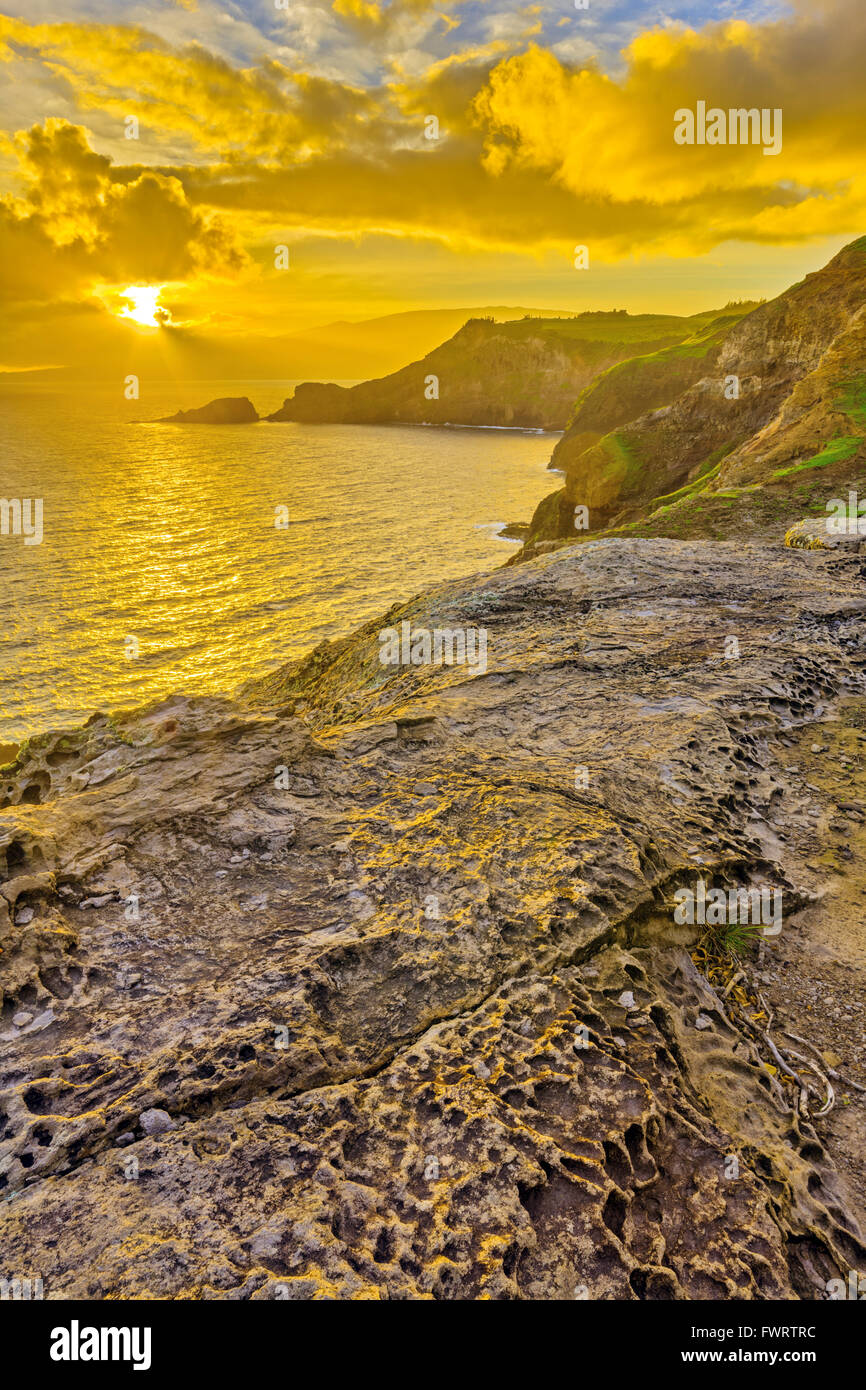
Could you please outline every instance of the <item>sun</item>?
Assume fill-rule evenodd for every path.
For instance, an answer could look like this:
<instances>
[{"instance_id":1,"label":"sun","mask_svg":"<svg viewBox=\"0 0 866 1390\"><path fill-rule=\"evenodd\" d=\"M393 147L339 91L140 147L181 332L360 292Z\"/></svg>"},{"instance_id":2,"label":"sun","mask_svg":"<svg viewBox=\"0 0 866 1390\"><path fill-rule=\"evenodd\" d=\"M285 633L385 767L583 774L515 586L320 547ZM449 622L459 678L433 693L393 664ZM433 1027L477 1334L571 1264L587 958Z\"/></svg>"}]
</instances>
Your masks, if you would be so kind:
<instances>
[{"instance_id":1,"label":"sun","mask_svg":"<svg viewBox=\"0 0 866 1390\"><path fill-rule=\"evenodd\" d=\"M167 313L159 304L159 297L164 286L128 286L120 292L121 307L118 311L119 316L129 318L142 325L156 327L167 321Z\"/></svg>"}]
</instances>

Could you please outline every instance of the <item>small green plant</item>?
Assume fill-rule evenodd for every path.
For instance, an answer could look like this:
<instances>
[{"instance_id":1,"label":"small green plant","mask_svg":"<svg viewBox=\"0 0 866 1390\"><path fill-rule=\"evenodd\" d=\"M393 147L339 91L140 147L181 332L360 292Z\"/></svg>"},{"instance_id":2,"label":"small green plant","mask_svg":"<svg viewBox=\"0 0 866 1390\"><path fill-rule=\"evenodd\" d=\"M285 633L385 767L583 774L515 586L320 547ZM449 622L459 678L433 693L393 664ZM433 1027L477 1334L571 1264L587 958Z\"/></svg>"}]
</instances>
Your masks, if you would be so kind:
<instances>
[{"instance_id":1,"label":"small green plant","mask_svg":"<svg viewBox=\"0 0 866 1390\"><path fill-rule=\"evenodd\" d=\"M711 945L719 955L740 956L756 943L762 934L763 928L760 923L742 922L734 922L711 927L707 933Z\"/></svg>"}]
</instances>

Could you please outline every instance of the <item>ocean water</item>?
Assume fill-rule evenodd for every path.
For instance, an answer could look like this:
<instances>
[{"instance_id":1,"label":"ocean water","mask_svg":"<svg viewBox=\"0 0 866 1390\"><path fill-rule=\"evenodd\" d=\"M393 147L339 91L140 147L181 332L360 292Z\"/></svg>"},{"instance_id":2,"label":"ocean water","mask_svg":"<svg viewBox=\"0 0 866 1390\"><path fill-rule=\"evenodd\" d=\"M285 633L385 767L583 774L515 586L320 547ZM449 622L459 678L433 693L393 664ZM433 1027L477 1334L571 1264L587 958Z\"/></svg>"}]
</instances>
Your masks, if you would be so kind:
<instances>
[{"instance_id":1,"label":"ocean water","mask_svg":"<svg viewBox=\"0 0 866 1390\"><path fill-rule=\"evenodd\" d=\"M8 377L0 389L3 452L0 464L0 497L43 499L43 542L26 546L23 536L0 536L0 743L13 743L41 730L78 724L94 711L128 708L174 691L222 693L352 629L389 606L439 581L495 568L511 554L515 544L497 538L495 523L529 519L538 501L556 485L546 468L556 436L455 428L274 424L184 427L141 422L224 395L248 395L260 413L272 412L291 391L292 382L207 382L143 386L140 401L125 401L122 389L17 383ZM276 528L277 508L287 508L288 527Z\"/></svg>"}]
</instances>

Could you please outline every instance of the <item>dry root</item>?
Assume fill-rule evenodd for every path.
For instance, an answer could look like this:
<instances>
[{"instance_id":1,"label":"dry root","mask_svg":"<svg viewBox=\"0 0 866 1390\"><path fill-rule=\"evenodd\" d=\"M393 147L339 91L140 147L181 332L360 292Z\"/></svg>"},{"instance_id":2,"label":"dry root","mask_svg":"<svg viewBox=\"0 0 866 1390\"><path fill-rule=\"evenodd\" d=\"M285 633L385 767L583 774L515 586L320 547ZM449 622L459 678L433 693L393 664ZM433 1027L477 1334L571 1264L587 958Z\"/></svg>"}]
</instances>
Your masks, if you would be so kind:
<instances>
[{"instance_id":1,"label":"dry root","mask_svg":"<svg viewBox=\"0 0 866 1390\"><path fill-rule=\"evenodd\" d=\"M719 991L730 1014L730 1020L744 1035L754 1062L769 1077L775 1101L780 1101L786 1112L796 1114L807 1120L826 1117L836 1105L836 1092L830 1078L865 1095L866 1088L827 1066L815 1045L796 1034L781 1029L783 1036L801 1044L810 1052L809 1056L776 1042L771 1035L774 1015L760 991L749 979L747 970L728 956L712 950L712 945L704 941L695 948L692 958L710 984ZM795 1061L812 1074L805 1077L793 1066ZM775 1065L771 1067L761 1052L769 1052ZM786 1091L781 1081L788 1083L790 1090Z\"/></svg>"}]
</instances>

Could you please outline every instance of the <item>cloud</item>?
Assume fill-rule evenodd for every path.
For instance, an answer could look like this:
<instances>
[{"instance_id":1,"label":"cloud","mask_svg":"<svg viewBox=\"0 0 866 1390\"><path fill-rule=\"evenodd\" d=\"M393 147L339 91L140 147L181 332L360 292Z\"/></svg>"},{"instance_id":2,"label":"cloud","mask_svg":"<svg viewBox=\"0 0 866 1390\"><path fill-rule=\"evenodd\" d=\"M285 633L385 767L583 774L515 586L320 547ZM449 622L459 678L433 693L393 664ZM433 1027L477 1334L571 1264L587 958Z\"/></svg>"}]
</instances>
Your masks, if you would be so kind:
<instances>
[{"instance_id":1,"label":"cloud","mask_svg":"<svg viewBox=\"0 0 866 1390\"><path fill-rule=\"evenodd\" d=\"M703 254L725 242L794 243L861 232L866 218L866 162L854 158L866 118L866 95L858 59L866 41L866 12L849 0L828 0L823 19L804 7L788 22L713 24L700 31L672 26L639 35L626 52L623 74L614 78L593 63L569 64L537 45L505 58L484 48L435 63L420 80L394 82L370 104L363 145L346 121L328 145L306 159L275 166L266 161L234 160L230 172L218 166L177 170L192 200L266 220L269 213L288 227L343 234L385 230L399 235L434 238L459 250L518 248L530 256L554 247L565 259L572 244L587 243L595 260ZM722 106L782 108L784 137L781 154L769 158L756 146L682 146L674 142L675 110L701 101ZM435 142L424 140L423 117L437 114L443 138Z\"/></svg>"},{"instance_id":2,"label":"cloud","mask_svg":"<svg viewBox=\"0 0 866 1390\"><path fill-rule=\"evenodd\" d=\"M75 119L50 118L4 142L21 182L0 203L0 281L15 304L90 303L99 286L173 282L215 320L241 334L254 314L312 313L301 294L315 295L314 248L339 238L351 248L359 307L363 308L366 244L394 248L389 273L408 299L417 293L411 270L424 254L462 284L482 255L509 268L500 292L508 298L518 255L529 269L562 266L564 303L573 295L572 247L586 243L594 266L628 259L694 257L723 245L777 246L859 234L866 223L866 167L860 153L866 109L859 59L866 46L866 9L859 0L824 0L820 8L800 0L786 18L725 21L696 29L673 23L634 34L615 69L585 56L598 28L599 8L554 51L527 37L547 13L531 3L514 10L418 0L295 0L275 41L243 19L243 58L189 41L193 21L173 38L124 23L35 23L0 17L0 68L26 76L16 92L37 91ZM756 147L682 147L673 141L674 112L702 100L711 105L783 108L782 154L769 159ZM305 244L307 271L274 283L269 274L276 240ZM350 79L336 31L385 64L376 80ZM301 24L314 33L317 58L331 44L332 70L313 70L290 41ZM202 7L202 35L241 30L239 8ZM141 140L123 139L124 117L139 118ZM440 139L425 139L426 116L439 118ZM213 275L239 286L213 295ZM183 11L167 4L159 8L185 22Z\"/></svg>"},{"instance_id":3,"label":"cloud","mask_svg":"<svg viewBox=\"0 0 866 1390\"><path fill-rule=\"evenodd\" d=\"M621 224L633 223L638 251L648 209L663 208L668 214L652 243L683 254L704 250L731 238L786 241L861 229L866 211L866 165L860 156L866 109L861 57L866 41L866 10L858 0L827 0L820 10L801 3L795 18L758 25L735 21L694 30L682 27L658 29L637 36L627 51L624 75L616 81L592 64L573 67L538 46L500 62L473 103L485 139L484 166L505 180L516 170L540 172L571 193L581 209L605 202ZM769 159L755 145L679 146L672 141L675 110L695 107L699 99L711 106L782 109L784 145L780 154Z\"/></svg>"},{"instance_id":4,"label":"cloud","mask_svg":"<svg viewBox=\"0 0 866 1390\"><path fill-rule=\"evenodd\" d=\"M9 44L32 53L78 92L82 106L117 121L136 113L157 174L135 165L139 186L124 195L152 227L162 218L169 233L164 261L177 266L232 259L229 234L196 224L191 205L204 202L243 218L335 232L381 230L460 245L521 246L531 255L555 244L587 242L599 259L645 254L692 255L729 241L788 242L862 229L866 209L866 169L854 157L866 119L860 57L866 46L866 9L859 0L826 0L820 10L799 0L793 17L763 22L725 21L697 30L671 23L634 36L616 77L583 58L570 62L540 45L509 53L509 26L492 15L475 31L488 37L428 64L424 73L368 87L307 72L271 52L253 66L237 67L195 43L176 46L135 26L0 22ZM679 146L673 141L674 111L703 99L710 105L783 109L783 152L769 159L755 146ZM87 223L88 181L113 187L128 174L106 173L96 152L77 150L68 134L54 170L43 159L33 205L54 218L60 239ZM334 0L333 9L353 24L378 28L432 15L427 0ZM125 210L104 196L96 235L106 260L124 264L124 239L133 229ZM517 33L535 26L538 6L512 12ZM159 160L158 146L184 140L187 158ZM423 117L438 116L442 137L436 145L424 139ZM64 231L50 202L59 198L68 220ZM34 170L40 153L35 137L28 158ZM159 259L153 245L141 257Z\"/></svg>"},{"instance_id":5,"label":"cloud","mask_svg":"<svg viewBox=\"0 0 866 1390\"><path fill-rule=\"evenodd\" d=\"M91 150L85 131L62 120L51 119L15 136L15 144L26 189L22 196L9 195L0 201L0 274L6 299L35 300L85 294L100 283L126 282L151 283L182 279L191 274L236 275L249 259L230 228L191 206L178 179L153 170L122 170L118 179L109 159Z\"/></svg>"}]
</instances>

